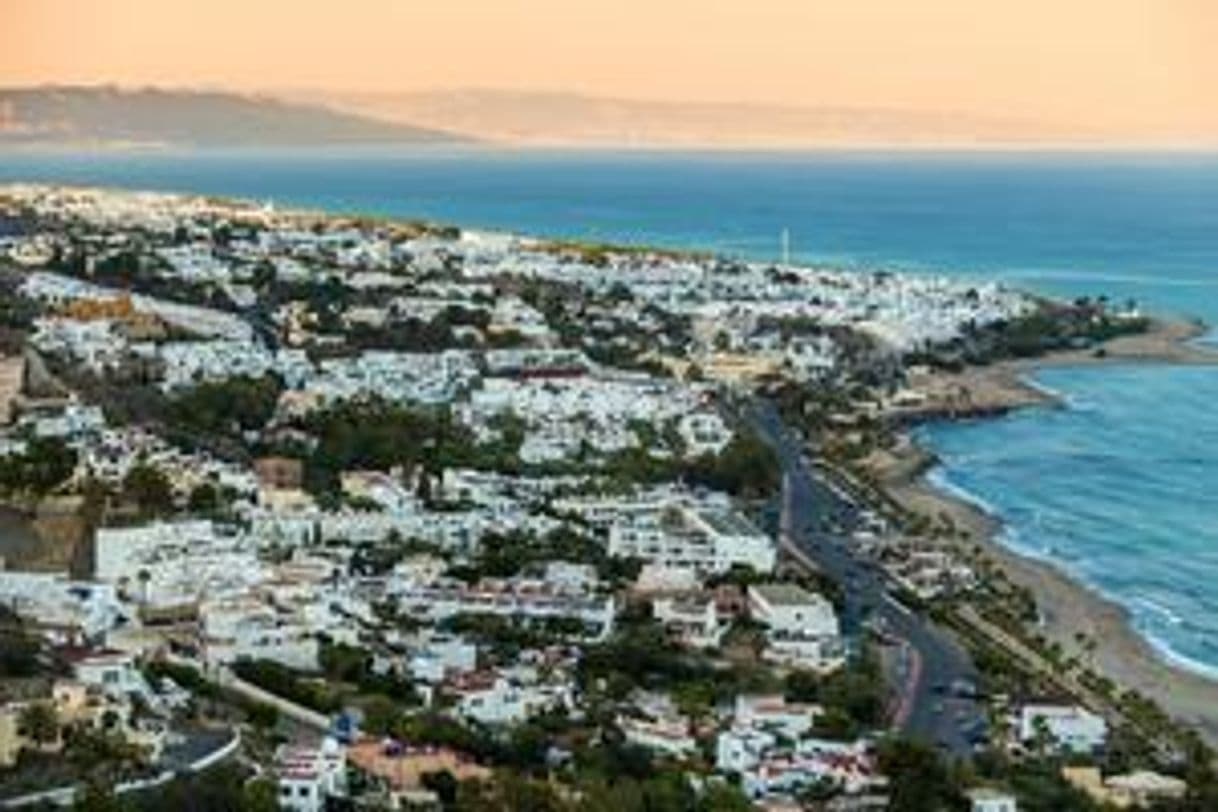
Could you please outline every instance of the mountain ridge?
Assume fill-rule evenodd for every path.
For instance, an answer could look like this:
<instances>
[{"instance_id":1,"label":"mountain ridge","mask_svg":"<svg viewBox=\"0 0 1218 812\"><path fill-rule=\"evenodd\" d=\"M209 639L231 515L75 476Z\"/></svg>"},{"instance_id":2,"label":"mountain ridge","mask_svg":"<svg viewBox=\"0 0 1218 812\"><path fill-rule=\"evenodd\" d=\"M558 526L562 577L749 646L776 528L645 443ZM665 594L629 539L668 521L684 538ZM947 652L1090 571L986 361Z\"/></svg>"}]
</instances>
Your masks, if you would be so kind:
<instances>
[{"instance_id":1,"label":"mountain ridge","mask_svg":"<svg viewBox=\"0 0 1218 812\"><path fill-rule=\"evenodd\" d=\"M439 130L379 119L314 104L280 99L263 94L253 95L222 91L75 85L0 87L0 145L91 144L125 144L171 146L296 146L466 143L475 139Z\"/></svg>"}]
</instances>

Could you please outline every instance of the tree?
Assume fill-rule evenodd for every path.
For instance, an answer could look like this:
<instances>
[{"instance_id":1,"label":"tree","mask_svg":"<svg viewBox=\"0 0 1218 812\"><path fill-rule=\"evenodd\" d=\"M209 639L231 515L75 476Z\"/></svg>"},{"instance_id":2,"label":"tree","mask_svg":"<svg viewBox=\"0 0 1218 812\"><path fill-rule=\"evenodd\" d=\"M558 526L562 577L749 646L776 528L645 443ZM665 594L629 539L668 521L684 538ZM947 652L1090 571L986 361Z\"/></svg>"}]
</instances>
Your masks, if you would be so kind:
<instances>
[{"instance_id":1,"label":"tree","mask_svg":"<svg viewBox=\"0 0 1218 812\"><path fill-rule=\"evenodd\" d=\"M241 796L241 807L244 812L277 812L279 808L277 788L274 782L266 778L255 778L246 783L242 789Z\"/></svg>"},{"instance_id":2,"label":"tree","mask_svg":"<svg viewBox=\"0 0 1218 812\"><path fill-rule=\"evenodd\" d=\"M212 514L218 509L220 502L219 492L211 482L204 482L195 487L191 492L188 498L188 508L192 513L201 514Z\"/></svg>"},{"instance_id":3,"label":"tree","mask_svg":"<svg viewBox=\"0 0 1218 812\"><path fill-rule=\"evenodd\" d=\"M75 470L77 459L76 453L60 438L34 438L29 441L24 452L10 455L0 459L0 491L15 493L30 493L40 496L50 492L70 477Z\"/></svg>"},{"instance_id":4,"label":"tree","mask_svg":"<svg viewBox=\"0 0 1218 812\"><path fill-rule=\"evenodd\" d=\"M274 706L260 702L254 702L246 707L246 716L251 725L262 730L270 730L275 727L279 719L279 712Z\"/></svg>"},{"instance_id":5,"label":"tree","mask_svg":"<svg viewBox=\"0 0 1218 812\"><path fill-rule=\"evenodd\" d=\"M739 788L726 783L711 783L697 803L699 812L747 812L754 807Z\"/></svg>"},{"instance_id":6,"label":"tree","mask_svg":"<svg viewBox=\"0 0 1218 812\"><path fill-rule=\"evenodd\" d=\"M44 745L55 741L59 734L59 728L58 717L54 706L46 702L36 702L27 706L22 710L18 720L19 728L23 735L38 745Z\"/></svg>"},{"instance_id":7,"label":"tree","mask_svg":"<svg viewBox=\"0 0 1218 812\"><path fill-rule=\"evenodd\" d=\"M371 670L372 655L368 650L342 643L324 643L319 654L319 662L323 671L329 679L342 682L359 683Z\"/></svg>"},{"instance_id":8,"label":"tree","mask_svg":"<svg viewBox=\"0 0 1218 812\"><path fill-rule=\"evenodd\" d=\"M395 702L383 695L375 695L367 700L362 707L363 713L363 729L373 735L388 735L394 732L399 725L402 717Z\"/></svg>"},{"instance_id":9,"label":"tree","mask_svg":"<svg viewBox=\"0 0 1218 812\"><path fill-rule=\"evenodd\" d=\"M459 784L451 772L447 770L424 773L420 778L420 782L423 787L434 792L436 796L445 807L451 806L456 800Z\"/></svg>"},{"instance_id":10,"label":"tree","mask_svg":"<svg viewBox=\"0 0 1218 812\"><path fill-rule=\"evenodd\" d=\"M919 742L905 739L891 739L881 743L878 753L880 771L889 778L891 790L889 809L895 812L919 812L959 808L962 802L960 789L955 786L949 771L934 749Z\"/></svg>"},{"instance_id":11,"label":"tree","mask_svg":"<svg viewBox=\"0 0 1218 812\"><path fill-rule=\"evenodd\" d=\"M238 432L260 430L273 415L284 386L276 376L266 375L261 377L239 376L220 381L201 383L177 396L168 406L166 418L175 428L198 435L218 434L232 436Z\"/></svg>"},{"instance_id":12,"label":"tree","mask_svg":"<svg viewBox=\"0 0 1218 812\"><path fill-rule=\"evenodd\" d=\"M172 488L166 475L158 468L141 461L131 467L123 480L123 492L126 497L135 503L141 515L148 516L163 515L172 509Z\"/></svg>"},{"instance_id":13,"label":"tree","mask_svg":"<svg viewBox=\"0 0 1218 812\"><path fill-rule=\"evenodd\" d=\"M277 278L277 272L275 266L267 260L262 260L256 264L252 272L251 279L251 283L254 288L260 291L273 287Z\"/></svg>"},{"instance_id":14,"label":"tree","mask_svg":"<svg viewBox=\"0 0 1218 812\"><path fill-rule=\"evenodd\" d=\"M746 428L738 430L726 447L716 456L707 455L693 461L686 473L689 482L747 498L765 497L777 491L781 484L781 465L772 447L765 443L757 433Z\"/></svg>"},{"instance_id":15,"label":"tree","mask_svg":"<svg viewBox=\"0 0 1218 812\"><path fill-rule=\"evenodd\" d=\"M425 505L431 505L432 501L432 489L431 478L425 470L420 470L418 476L415 494L419 501Z\"/></svg>"},{"instance_id":16,"label":"tree","mask_svg":"<svg viewBox=\"0 0 1218 812\"><path fill-rule=\"evenodd\" d=\"M96 780L90 780L87 784L84 791L77 799L73 806L74 812L125 812L128 808L113 792L110 788Z\"/></svg>"},{"instance_id":17,"label":"tree","mask_svg":"<svg viewBox=\"0 0 1218 812\"><path fill-rule=\"evenodd\" d=\"M0 605L0 677L33 677L40 669L40 664L37 658L41 648L40 640L26 628L21 618L6 607Z\"/></svg>"}]
</instances>

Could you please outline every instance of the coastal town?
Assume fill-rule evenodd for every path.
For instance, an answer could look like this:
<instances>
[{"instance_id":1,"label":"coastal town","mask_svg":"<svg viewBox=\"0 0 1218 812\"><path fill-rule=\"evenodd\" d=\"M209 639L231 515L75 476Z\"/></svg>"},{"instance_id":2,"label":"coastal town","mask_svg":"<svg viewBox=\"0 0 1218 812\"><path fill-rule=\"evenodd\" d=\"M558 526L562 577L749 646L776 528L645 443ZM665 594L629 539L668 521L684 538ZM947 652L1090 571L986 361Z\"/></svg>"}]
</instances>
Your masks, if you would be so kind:
<instances>
[{"instance_id":1,"label":"coastal town","mask_svg":"<svg viewBox=\"0 0 1218 812\"><path fill-rule=\"evenodd\" d=\"M1099 668L1110 642L1093 629L1052 626L1044 577L997 549L968 510L930 493L919 478L934 461L909 438L919 421L992 415L1048 397L1018 380L1020 366L1043 357L1095 361L1133 341L1172 353L1180 326L1153 323L1132 303L1046 300L996 283L750 261L698 253L552 240L419 222L282 209L270 203L114 190L10 184L0 195L0 808L167 808L167 799L229 794L217 809L902 810L1216 809L1218 793L1210 746L1218 737L1218 704L1195 714Z\"/></svg>"}]
</instances>

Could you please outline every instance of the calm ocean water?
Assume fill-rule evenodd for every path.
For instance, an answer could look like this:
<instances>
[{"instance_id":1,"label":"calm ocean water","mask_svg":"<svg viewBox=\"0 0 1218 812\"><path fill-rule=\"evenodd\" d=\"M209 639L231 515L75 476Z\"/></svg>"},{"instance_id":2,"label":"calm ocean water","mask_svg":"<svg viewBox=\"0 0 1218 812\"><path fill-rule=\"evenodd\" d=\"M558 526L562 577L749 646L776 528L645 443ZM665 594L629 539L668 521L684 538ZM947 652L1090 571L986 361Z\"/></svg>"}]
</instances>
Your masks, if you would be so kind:
<instances>
[{"instance_id":1,"label":"calm ocean water","mask_svg":"<svg viewBox=\"0 0 1218 812\"><path fill-rule=\"evenodd\" d=\"M66 155L0 153L0 180L62 181L243 196L325 208L416 217L541 234L705 248L751 257L776 257L782 228L790 229L795 258L850 266L939 271L979 279L998 278L1054 295L1106 294L1119 300L1134 298L1157 312L1197 316L1218 324L1218 155L906 155L877 153L772 155L443 150L418 153L242 152ZM1070 409L1028 411L996 421L927 427L923 434L946 462L936 475L983 502L1007 522L1009 543L1054 561L1131 609L1137 627L1172 657L1218 674L1218 398L1218 368L1121 368L1042 371L1037 379L1068 397Z\"/></svg>"}]
</instances>

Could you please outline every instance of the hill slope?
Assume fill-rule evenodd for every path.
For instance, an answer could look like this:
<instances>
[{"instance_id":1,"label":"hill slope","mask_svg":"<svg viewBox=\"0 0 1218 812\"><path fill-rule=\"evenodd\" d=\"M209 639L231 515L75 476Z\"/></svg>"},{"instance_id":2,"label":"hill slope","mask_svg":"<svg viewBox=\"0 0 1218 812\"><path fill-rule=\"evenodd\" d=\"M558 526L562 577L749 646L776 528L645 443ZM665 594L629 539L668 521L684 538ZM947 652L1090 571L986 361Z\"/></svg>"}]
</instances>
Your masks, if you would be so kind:
<instances>
[{"instance_id":1,"label":"hill slope","mask_svg":"<svg viewBox=\"0 0 1218 812\"><path fill-rule=\"evenodd\" d=\"M824 145L901 145L982 144L1087 139L1095 133L1063 129L1014 117L989 117L957 112L874 107L795 107L763 104L648 101L588 96L561 92L529 92L472 89L449 91L394 93L335 93L299 91L285 97L323 103L333 108L390 121L408 122L497 141L529 144L792 147Z\"/></svg>"},{"instance_id":2,"label":"hill slope","mask_svg":"<svg viewBox=\"0 0 1218 812\"><path fill-rule=\"evenodd\" d=\"M313 105L229 93L148 89L128 90L104 87L36 87L0 89L0 144L119 143L196 146L450 143L471 140L439 130L412 126L401 122L375 119Z\"/></svg>"}]
</instances>

